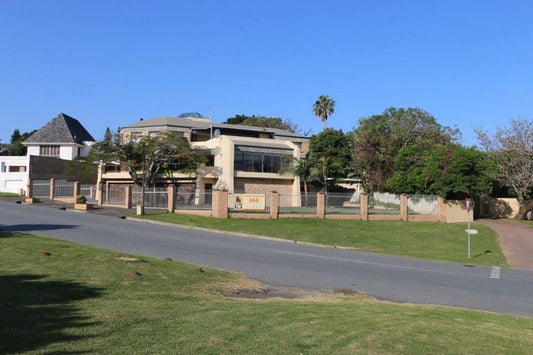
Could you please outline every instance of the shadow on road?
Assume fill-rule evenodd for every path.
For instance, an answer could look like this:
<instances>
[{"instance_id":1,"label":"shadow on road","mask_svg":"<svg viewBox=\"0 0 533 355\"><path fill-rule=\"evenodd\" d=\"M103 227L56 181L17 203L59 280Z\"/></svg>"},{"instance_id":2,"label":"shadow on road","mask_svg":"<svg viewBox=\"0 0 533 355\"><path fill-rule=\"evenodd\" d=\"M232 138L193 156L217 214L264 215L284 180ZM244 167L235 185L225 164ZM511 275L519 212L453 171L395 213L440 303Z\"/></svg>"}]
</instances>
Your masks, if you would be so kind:
<instances>
[{"instance_id":1,"label":"shadow on road","mask_svg":"<svg viewBox=\"0 0 533 355\"><path fill-rule=\"evenodd\" d=\"M0 230L5 231L19 231L23 232L34 231L44 231L48 230L67 229L74 229L78 227L77 225L52 224L26 224L4 225L0 225Z\"/></svg>"},{"instance_id":2,"label":"shadow on road","mask_svg":"<svg viewBox=\"0 0 533 355\"><path fill-rule=\"evenodd\" d=\"M98 323L79 313L80 309L73 302L96 297L102 295L102 289L89 287L79 283L67 281L42 281L46 276L40 275L18 274L0 276L0 312L1 316L0 327L0 353L15 353L38 350L43 347L56 342L72 342L89 336L72 335L68 333L72 329L96 325Z\"/></svg>"}]
</instances>

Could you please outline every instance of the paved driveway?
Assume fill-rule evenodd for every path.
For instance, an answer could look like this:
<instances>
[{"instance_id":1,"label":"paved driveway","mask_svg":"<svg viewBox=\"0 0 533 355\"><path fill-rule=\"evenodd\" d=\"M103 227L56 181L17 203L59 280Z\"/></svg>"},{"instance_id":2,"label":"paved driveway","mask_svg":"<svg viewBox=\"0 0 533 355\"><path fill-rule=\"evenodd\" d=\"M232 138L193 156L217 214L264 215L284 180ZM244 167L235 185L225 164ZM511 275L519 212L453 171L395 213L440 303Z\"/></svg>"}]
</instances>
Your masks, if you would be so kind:
<instances>
[{"instance_id":1,"label":"paved driveway","mask_svg":"<svg viewBox=\"0 0 533 355\"><path fill-rule=\"evenodd\" d=\"M475 221L490 227L498 233L500 244L508 262L512 267L529 270L533 270L533 227L519 221L502 219L495 220L487 219L481 219Z\"/></svg>"}]
</instances>

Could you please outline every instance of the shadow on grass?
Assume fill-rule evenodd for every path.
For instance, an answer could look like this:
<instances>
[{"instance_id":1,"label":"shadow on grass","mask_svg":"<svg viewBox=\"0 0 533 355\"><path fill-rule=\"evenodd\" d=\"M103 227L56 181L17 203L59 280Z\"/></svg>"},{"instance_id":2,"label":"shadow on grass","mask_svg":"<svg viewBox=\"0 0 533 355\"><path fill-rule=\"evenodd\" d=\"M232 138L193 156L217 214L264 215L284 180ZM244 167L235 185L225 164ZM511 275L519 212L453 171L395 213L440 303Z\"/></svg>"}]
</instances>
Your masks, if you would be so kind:
<instances>
[{"instance_id":1,"label":"shadow on grass","mask_svg":"<svg viewBox=\"0 0 533 355\"><path fill-rule=\"evenodd\" d=\"M102 289L89 287L77 282L41 280L46 276L25 274L0 275L0 354L9 353L14 353L37 350L50 344L58 342L72 342L89 336L69 334L72 329L96 325L97 323L81 313L79 308L73 303L76 301L98 297L102 294Z\"/></svg>"},{"instance_id":2,"label":"shadow on grass","mask_svg":"<svg viewBox=\"0 0 533 355\"><path fill-rule=\"evenodd\" d=\"M34 231L42 231L62 229L74 229L78 227L77 225L52 224L26 224L4 225L0 225L0 231L12 231L10 232L19 231L23 232Z\"/></svg>"}]
</instances>

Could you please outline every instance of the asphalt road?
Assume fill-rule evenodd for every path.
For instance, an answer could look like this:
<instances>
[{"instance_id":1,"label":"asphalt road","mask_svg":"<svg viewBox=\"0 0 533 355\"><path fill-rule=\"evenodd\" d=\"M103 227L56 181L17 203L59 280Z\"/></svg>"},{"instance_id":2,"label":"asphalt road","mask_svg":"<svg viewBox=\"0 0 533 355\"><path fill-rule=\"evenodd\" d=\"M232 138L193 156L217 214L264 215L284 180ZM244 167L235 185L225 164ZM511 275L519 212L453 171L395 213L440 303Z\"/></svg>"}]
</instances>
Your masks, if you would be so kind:
<instances>
[{"instance_id":1,"label":"asphalt road","mask_svg":"<svg viewBox=\"0 0 533 355\"><path fill-rule=\"evenodd\" d=\"M131 221L99 215L75 212L35 206L0 202L0 229L24 231L109 249L163 258L170 257L175 260L246 273L250 277L275 287L300 288L310 290L331 290L335 288L352 289L382 299L401 302L448 305L533 317L533 271L465 265L330 248L317 247L279 241L259 239Z\"/></svg>"}]
</instances>

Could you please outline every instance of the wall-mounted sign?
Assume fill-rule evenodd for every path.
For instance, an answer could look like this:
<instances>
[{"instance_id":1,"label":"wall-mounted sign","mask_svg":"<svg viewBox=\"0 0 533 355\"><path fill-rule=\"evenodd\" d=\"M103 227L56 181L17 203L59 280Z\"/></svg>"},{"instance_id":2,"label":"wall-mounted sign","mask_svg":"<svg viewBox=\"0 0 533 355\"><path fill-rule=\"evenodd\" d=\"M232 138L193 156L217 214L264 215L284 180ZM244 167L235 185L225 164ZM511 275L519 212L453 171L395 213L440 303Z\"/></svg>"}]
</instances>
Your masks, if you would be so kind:
<instances>
[{"instance_id":1,"label":"wall-mounted sign","mask_svg":"<svg viewBox=\"0 0 533 355\"><path fill-rule=\"evenodd\" d=\"M250 211L265 211L265 194L234 194L232 204L235 210Z\"/></svg>"}]
</instances>

